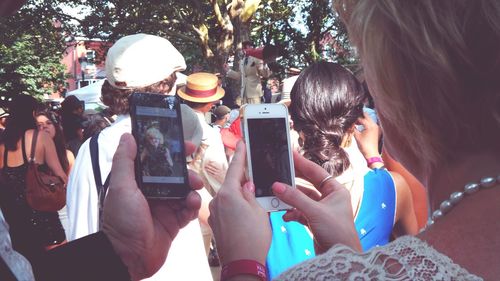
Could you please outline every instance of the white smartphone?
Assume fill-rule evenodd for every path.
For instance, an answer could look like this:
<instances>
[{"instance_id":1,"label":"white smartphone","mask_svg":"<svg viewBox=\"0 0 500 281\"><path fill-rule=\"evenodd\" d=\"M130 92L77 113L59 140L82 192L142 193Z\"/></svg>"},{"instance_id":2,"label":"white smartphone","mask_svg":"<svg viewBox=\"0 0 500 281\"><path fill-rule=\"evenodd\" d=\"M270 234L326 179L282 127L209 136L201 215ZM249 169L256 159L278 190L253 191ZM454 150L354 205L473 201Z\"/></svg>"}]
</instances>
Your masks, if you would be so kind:
<instances>
[{"instance_id":1,"label":"white smartphone","mask_svg":"<svg viewBox=\"0 0 500 281\"><path fill-rule=\"evenodd\" d=\"M244 106L243 127L247 150L248 172L249 178L254 182L256 199L265 210L270 211L275 211L289 209L292 208L274 196L271 187L274 182L281 182L289 185L295 188L293 158L291 146L288 112L287 108L281 104L248 104Z\"/></svg>"}]
</instances>

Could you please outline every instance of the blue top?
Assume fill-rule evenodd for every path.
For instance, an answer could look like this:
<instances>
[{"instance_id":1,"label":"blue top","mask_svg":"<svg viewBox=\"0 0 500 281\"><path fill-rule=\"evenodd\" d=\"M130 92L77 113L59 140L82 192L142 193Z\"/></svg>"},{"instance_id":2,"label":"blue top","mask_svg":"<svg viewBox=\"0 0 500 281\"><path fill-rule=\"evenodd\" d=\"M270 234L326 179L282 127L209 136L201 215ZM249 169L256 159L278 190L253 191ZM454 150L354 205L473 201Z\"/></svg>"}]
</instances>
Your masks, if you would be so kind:
<instances>
[{"instance_id":1,"label":"blue top","mask_svg":"<svg viewBox=\"0 0 500 281\"><path fill-rule=\"evenodd\" d=\"M359 209L355 222L355 227L359 237L363 250L366 251L376 246L381 246L388 243L391 235L394 223L396 210L396 194L395 185L392 177L386 169L375 169L368 172L364 177L364 190Z\"/></svg>"},{"instance_id":2,"label":"blue top","mask_svg":"<svg viewBox=\"0 0 500 281\"><path fill-rule=\"evenodd\" d=\"M315 256L314 244L310 234L302 224L295 222L285 222L282 218L286 211L280 211L278 212L270 212L269 217L272 229L272 239L266 262L266 265L268 273L268 280L271 280L289 268L305 260Z\"/></svg>"}]
</instances>

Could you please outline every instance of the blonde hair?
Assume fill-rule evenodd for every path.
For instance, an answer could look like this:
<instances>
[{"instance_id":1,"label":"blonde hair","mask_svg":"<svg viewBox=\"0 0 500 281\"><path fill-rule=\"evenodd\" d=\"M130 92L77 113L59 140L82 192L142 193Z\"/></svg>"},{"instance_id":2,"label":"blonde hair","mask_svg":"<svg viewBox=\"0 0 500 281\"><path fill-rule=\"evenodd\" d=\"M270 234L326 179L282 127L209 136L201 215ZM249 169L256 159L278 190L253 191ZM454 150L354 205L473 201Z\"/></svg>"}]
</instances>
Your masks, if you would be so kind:
<instances>
[{"instance_id":1,"label":"blonde hair","mask_svg":"<svg viewBox=\"0 0 500 281\"><path fill-rule=\"evenodd\" d=\"M145 133L146 138L153 137L160 139L160 144L163 144L164 142L164 137L162 133L156 128L154 127L150 127L152 128L147 129Z\"/></svg>"},{"instance_id":2,"label":"blonde hair","mask_svg":"<svg viewBox=\"0 0 500 281\"><path fill-rule=\"evenodd\" d=\"M430 168L442 160L448 161L465 150L473 151L479 148L495 148L500 142L500 39L500 1L440 0L397 1L385 0L334 0L336 8L346 24L352 41L358 49L369 86L376 99L377 104L385 104L377 110L385 122L381 125L405 132L400 136L414 156L420 158L423 167Z\"/></svg>"}]
</instances>

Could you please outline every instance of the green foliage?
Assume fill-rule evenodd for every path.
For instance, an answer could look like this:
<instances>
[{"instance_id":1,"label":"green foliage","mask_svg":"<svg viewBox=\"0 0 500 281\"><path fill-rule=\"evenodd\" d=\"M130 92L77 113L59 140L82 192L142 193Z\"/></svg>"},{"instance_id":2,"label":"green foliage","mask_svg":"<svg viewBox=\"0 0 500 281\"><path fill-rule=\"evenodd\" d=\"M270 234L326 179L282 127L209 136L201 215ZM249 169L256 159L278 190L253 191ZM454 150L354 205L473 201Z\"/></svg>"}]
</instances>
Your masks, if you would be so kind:
<instances>
[{"instance_id":1,"label":"green foliage","mask_svg":"<svg viewBox=\"0 0 500 281\"><path fill-rule=\"evenodd\" d=\"M90 39L99 39L110 42L114 42L124 36L137 33L146 33L161 36L170 40L184 55L189 66L196 63L206 67L211 64L212 57L206 53L199 35L196 30L204 25L208 27L208 47L212 52L217 49L217 45L221 32L221 27L217 25L210 1L181 1L177 0L165 1L121 0L104 1L100 0L89 0L81 3L90 8L90 12L80 22L79 30L82 35ZM226 5L222 5L220 9L226 9ZM97 59L102 60L103 56Z\"/></svg>"},{"instance_id":2,"label":"green foliage","mask_svg":"<svg viewBox=\"0 0 500 281\"><path fill-rule=\"evenodd\" d=\"M46 94L54 93L59 85L65 85L65 67L61 63L62 55L66 45L61 34L62 28L56 28L47 6L42 5L36 8L29 4L12 16L0 19L0 95L8 97L21 93L28 94L40 99Z\"/></svg>"},{"instance_id":3,"label":"green foliage","mask_svg":"<svg viewBox=\"0 0 500 281\"><path fill-rule=\"evenodd\" d=\"M111 43L126 35L143 32L168 38L181 52L186 58L189 73L194 66L210 71L220 71L230 55L234 54L240 42L250 37L258 45L272 43L281 47L286 51L280 61L282 72L288 67L303 67L315 61L324 59L345 64L355 64L356 60L348 42L345 28L333 11L329 0L282 0L252 1L251 9L244 10L249 0L173 0L169 1L155 0L150 1L136 0L30 0L23 8L11 17L0 19L0 94L28 93L38 97L54 91L55 86L63 85L65 77L64 67L59 63L68 42L75 42L75 38L100 39ZM63 7L71 7L82 12L78 18L63 12ZM97 51L97 62L102 61L107 50ZM239 15L244 15L248 19L248 23L241 20ZM54 27L54 21L62 23Z\"/></svg>"},{"instance_id":4,"label":"green foliage","mask_svg":"<svg viewBox=\"0 0 500 281\"><path fill-rule=\"evenodd\" d=\"M237 42L245 40L239 36L246 26L230 15L231 6L236 3L243 4L249 1L236 1L226 0L210 1L206 0L195 1L177 0L165 1L157 0L146 2L139 0L112 0L108 1L98 0L65 0L75 6L83 3L91 12L80 21L80 31L86 38L98 38L112 43L122 36L141 32L167 37L185 56L189 67L196 65L207 70L218 71L230 53L234 53ZM270 0L261 2L257 9L252 9L253 16L250 21L251 39L258 45L272 43L282 47L286 51L280 63L285 67L293 66L302 67L318 60L325 59L345 64L355 63L345 28L336 15L329 0ZM234 35L227 37L227 29L234 29ZM224 46L226 40L232 40L230 49ZM216 12L220 13L221 23ZM213 6L217 2L218 10ZM206 28L206 34L200 35Z\"/></svg>"},{"instance_id":5,"label":"green foliage","mask_svg":"<svg viewBox=\"0 0 500 281\"><path fill-rule=\"evenodd\" d=\"M347 37L347 31L334 11L329 0L275 0L266 2L257 12L254 18L254 28L252 34L252 39L261 44L272 43L281 47L285 50L281 63L283 67L297 67L302 68L315 61L326 60L346 64L356 64L356 59Z\"/></svg>"}]
</instances>

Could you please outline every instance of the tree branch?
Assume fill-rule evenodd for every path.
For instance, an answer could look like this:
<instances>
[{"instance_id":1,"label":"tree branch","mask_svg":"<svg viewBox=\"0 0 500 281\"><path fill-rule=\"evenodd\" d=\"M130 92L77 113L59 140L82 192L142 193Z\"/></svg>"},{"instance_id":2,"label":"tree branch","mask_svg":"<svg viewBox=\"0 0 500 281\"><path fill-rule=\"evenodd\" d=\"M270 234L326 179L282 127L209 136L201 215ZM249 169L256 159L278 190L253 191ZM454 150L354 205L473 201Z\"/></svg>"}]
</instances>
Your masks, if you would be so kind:
<instances>
[{"instance_id":1,"label":"tree branch","mask_svg":"<svg viewBox=\"0 0 500 281\"><path fill-rule=\"evenodd\" d=\"M223 17L219 6L217 2L217 0L211 0L211 3L218 23L221 28L225 28L225 22Z\"/></svg>"},{"instance_id":2,"label":"tree branch","mask_svg":"<svg viewBox=\"0 0 500 281\"><path fill-rule=\"evenodd\" d=\"M199 45L200 41L193 38L194 37L187 36L183 34L174 31L168 30L163 30L167 35L179 38L187 41L192 42Z\"/></svg>"}]
</instances>

